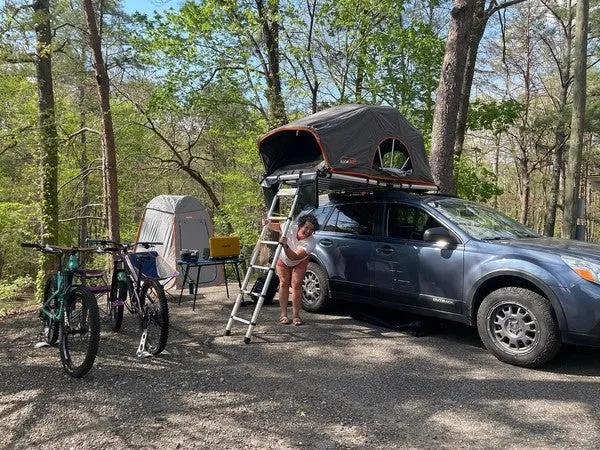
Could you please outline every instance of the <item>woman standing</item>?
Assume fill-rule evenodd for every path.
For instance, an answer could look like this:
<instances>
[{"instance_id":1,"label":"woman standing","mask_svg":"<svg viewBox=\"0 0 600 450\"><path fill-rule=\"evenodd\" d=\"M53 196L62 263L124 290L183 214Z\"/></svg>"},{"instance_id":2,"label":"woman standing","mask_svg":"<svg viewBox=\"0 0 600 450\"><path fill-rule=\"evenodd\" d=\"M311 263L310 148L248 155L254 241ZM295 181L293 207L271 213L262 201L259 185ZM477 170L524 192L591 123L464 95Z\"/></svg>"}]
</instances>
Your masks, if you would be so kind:
<instances>
[{"instance_id":1,"label":"woman standing","mask_svg":"<svg viewBox=\"0 0 600 450\"><path fill-rule=\"evenodd\" d=\"M309 213L301 216L291 224L287 232L287 236L281 236L279 242L283 247L276 265L276 270L279 277L279 290L280 316L279 323L288 324L292 323L296 326L302 325L303 321L300 317L300 311L302 299L302 283L309 261L309 255L315 249L316 243L313 233L318 229L319 225L315 216ZM292 321L288 316L289 292L291 286L292 292ZM281 233L281 224L268 222L267 225L270 229Z\"/></svg>"}]
</instances>

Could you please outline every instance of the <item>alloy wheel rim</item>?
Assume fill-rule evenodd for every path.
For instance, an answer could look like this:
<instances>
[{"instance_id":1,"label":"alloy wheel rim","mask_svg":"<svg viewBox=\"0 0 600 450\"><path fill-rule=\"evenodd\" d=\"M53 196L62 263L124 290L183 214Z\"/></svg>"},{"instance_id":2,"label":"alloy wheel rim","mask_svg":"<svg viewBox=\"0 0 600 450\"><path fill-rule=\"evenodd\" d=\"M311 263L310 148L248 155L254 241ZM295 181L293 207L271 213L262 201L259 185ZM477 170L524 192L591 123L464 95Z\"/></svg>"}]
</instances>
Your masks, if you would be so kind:
<instances>
[{"instance_id":1,"label":"alloy wheel rim","mask_svg":"<svg viewBox=\"0 0 600 450\"><path fill-rule=\"evenodd\" d=\"M312 271L307 271L304 278L303 283L303 292L305 300L311 302L315 302L319 298L320 292L320 286L319 281L316 275Z\"/></svg>"},{"instance_id":2,"label":"alloy wheel rim","mask_svg":"<svg viewBox=\"0 0 600 450\"><path fill-rule=\"evenodd\" d=\"M504 350L514 355L520 355L525 354L533 350L537 345L540 339L540 335L539 322L533 313L522 305L515 303L503 303L494 308L488 315L488 334L496 344Z\"/></svg>"}]
</instances>

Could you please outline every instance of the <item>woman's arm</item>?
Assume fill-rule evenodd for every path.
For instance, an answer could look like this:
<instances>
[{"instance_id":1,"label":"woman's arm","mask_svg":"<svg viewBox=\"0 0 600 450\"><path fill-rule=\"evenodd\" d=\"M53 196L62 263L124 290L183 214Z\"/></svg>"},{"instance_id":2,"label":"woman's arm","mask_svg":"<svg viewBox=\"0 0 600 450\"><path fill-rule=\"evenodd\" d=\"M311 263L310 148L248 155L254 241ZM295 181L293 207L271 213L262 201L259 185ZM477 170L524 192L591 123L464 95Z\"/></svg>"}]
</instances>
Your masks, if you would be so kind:
<instances>
[{"instance_id":1,"label":"woman's arm","mask_svg":"<svg viewBox=\"0 0 600 450\"><path fill-rule=\"evenodd\" d=\"M286 237L282 237L279 241L286 256L292 261L301 260L307 257L308 253L304 247L299 247L298 249L294 250L291 249L288 244L288 240Z\"/></svg>"},{"instance_id":2,"label":"woman's arm","mask_svg":"<svg viewBox=\"0 0 600 450\"><path fill-rule=\"evenodd\" d=\"M272 222L269 220L265 218L263 218L263 225L266 225L269 230L276 232L281 233L281 227L280 223L276 222Z\"/></svg>"}]
</instances>

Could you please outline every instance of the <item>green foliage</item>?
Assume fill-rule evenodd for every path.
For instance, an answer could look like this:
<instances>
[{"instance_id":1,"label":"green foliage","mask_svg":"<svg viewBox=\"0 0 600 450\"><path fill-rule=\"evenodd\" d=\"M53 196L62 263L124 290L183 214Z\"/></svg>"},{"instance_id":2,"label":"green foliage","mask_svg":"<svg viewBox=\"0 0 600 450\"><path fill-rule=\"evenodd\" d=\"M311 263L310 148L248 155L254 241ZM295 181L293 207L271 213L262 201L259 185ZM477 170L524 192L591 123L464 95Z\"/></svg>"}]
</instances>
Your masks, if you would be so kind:
<instances>
[{"instance_id":1,"label":"green foliage","mask_svg":"<svg viewBox=\"0 0 600 450\"><path fill-rule=\"evenodd\" d=\"M33 279L29 276L23 276L14 278L11 282L6 282L0 285L0 301L13 301L17 300L21 298L24 292L31 291L34 285Z\"/></svg>"},{"instance_id":2,"label":"green foliage","mask_svg":"<svg viewBox=\"0 0 600 450\"><path fill-rule=\"evenodd\" d=\"M500 101L483 101L478 99L470 105L468 114L467 127L470 130L488 130L497 136L502 133L507 131L510 126L515 123L525 106L516 100L511 99Z\"/></svg>"},{"instance_id":3,"label":"green foliage","mask_svg":"<svg viewBox=\"0 0 600 450\"><path fill-rule=\"evenodd\" d=\"M256 242L260 225L260 219L261 215L264 211L264 201L262 197L262 193L257 189L257 184L243 175L230 172L221 176L221 180L224 184L226 191L231 193L225 200L219 212L214 218L216 232L220 234L228 234L227 225L233 226L233 233L239 237L242 245L246 248L253 246Z\"/></svg>"},{"instance_id":4,"label":"green foliage","mask_svg":"<svg viewBox=\"0 0 600 450\"><path fill-rule=\"evenodd\" d=\"M397 108L427 135L432 125L434 103L433 99L438 83L439 72L444 53L444 41L436 30L437 25L431 18L417 13L423 5L419 2L400 2L393 0L375 1L347 0L328 0L322 3L318 18L323 27L322 52L326 55L336 55L326 57L322 63L331 72L343 74L336 87L339 92L338 103L351 102L386 103ZM362 93L356 93L357 83L362 87Z\"/></svg>"},{"instance_id":5,"label":"green foliage","mask_svg":"<svg viewBox=\"0 0 600 450\"><path fill-rule=\"evenodd\" d=\"M0 279L25 274L34 274L36 269L35 262L35 258L31 249L21 248L20 243L24 241L36 241L35 234L38 222L33 218L38 217L39 213L37 209L31 206L13 202L0 202Z\"/></svg>"},{"instance_id":6,"label":"green foliage","mask_svg":"<svg viewBox=\"0 0 600 450\"><path fill-rule=\"evenodd\" d=\"M464 158L455 160L454 166L457 174L457 193L459 197L469 200L480 202L486 202L491 199L494 195L501 195L504 191L498 186L496 177L492 171L480 165L476 166Z\"/></svg>"},{"instance_id":7,"label":"green foliage","mask_svg":"<svg viewBox=\"0 0 600 450\"><path fill-rule=\"evenodd\" d=\"M0 317L16 309L28 306L35 303L32 293L34 285L34 280L29 276L24 276L22 277L18 277L12 280L4 280L0 285Z\"/></svg>"}]
</instances>

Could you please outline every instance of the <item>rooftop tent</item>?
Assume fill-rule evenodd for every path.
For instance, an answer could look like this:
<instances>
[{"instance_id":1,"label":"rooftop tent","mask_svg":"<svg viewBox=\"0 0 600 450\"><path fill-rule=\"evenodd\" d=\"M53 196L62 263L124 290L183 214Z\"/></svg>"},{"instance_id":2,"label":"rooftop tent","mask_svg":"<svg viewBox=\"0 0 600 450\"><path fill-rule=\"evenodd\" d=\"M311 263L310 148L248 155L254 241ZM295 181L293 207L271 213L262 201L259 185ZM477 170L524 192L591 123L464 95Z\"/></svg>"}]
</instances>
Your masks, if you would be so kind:
<instances>
[{"instance_id":1,"label":"rooftop tent","mask_svg":"<svg viewBox=\"0 0 600 450\"><path fill-rule=\"evenodd\" d=\"M209 248L209 238L213 236L213 224L203 204L196 197L186 196L161 195L154 198L148 203L140 220L136 237L136 241L162 242L163 244L154 248L172 267L175 267L182 249L199 250L201 255L204 248ZM201 270L199 283L217 284L222 281L222 270L214 266L208 266ZM181 287L183 274L180 274L176 282L176 287ZM191 268L190 277L195 280L197 268ZM142 247L138 251L146 251Z\"/></svg>"},{"instance_id":2,"label":"rooftop tent","mask_svg":"<svg viewBox=\"0 0 600 450\"><path fill-rule=\"evenodd\" d=\"M333 107L275 129L263 136L259 143L259 150L266 172L267 185L273 184L286 175L311 172L324 176L338 175L346 176L345 180L366 179L371 185L384 187L391 184L397 184L408 189L437 190L425 152L422 134L393 107L351 104Z\"/></svg>"}]
</instances>

